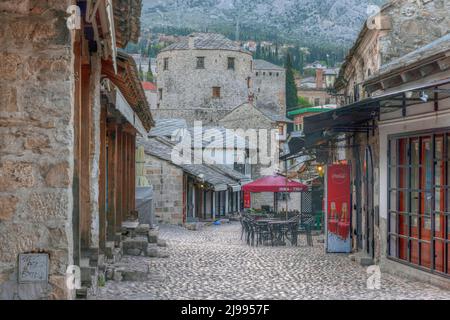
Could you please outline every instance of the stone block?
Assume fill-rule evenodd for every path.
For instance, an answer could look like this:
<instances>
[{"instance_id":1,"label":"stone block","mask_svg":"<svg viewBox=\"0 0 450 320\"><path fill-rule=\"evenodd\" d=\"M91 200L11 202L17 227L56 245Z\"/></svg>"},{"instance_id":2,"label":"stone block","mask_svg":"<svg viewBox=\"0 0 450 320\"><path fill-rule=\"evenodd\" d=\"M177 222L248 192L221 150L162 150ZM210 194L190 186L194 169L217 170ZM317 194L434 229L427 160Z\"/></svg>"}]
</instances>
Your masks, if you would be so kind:
<instances>
[{"instance_id":1,"label":"stone block","mask_svg":"<svg viewBox=\"0 0 450 320\"><path fill-rule=\"evenodd\" d=\"M148 224L140 224L135 230L136 234L139 235L144 235L149 233L150 229L150 225Z\"/></svg>"},{"instance_id":2,"label":"stone block","mask_svg":"<svg viewBox=\"0 0 450 320\"><path fill-rule=\"evenodd\" d=\"M0 196L0 221L11 220L16 210L17 205L19 201L19 199L12 195L8 195L10 196Z\"/></svg>"},{"instance_id":3,"label":"stone block","mask_svg":"<svg viewBox=\"0 0 450 320\"><path fill-rule=\"evenodd\" d=\"M144 255L148 252L147 251L148 242L146 238L134 238L132 239L128 239L122 242L123 253L126 255L130 255L137 256Z\"/></svg>"},{"instance_id":4,"label":"stone block","mask_svg":"<svg viewBox=\"0 0 450 320\"><path fill-rule=\"evenodd\" d=\"M116 270L114 271L113 280L116 281L122 281L122 272L118 270Z\"/></svg>"},{"instance_id":5,"label":"stone block","mask_svg":"<svg viewBox=\"0 0 450 320\"><path fill-rule=\"evenodd\" d=\"M0 112L18 112L19 108L17 102L17 89L13 87L3 86L5 85L0 85L0 95L3 99L0 99Z\"/></svg>"},{"instance_id":6,"label":"stone block","mask_svg":"<svg viewBox=\"0 0 450 320\"><path fill-rule=\"evenodd\" d=\"M159 252L158 257L161 258L168 258L170 257L169 253L165 252Z\"/></svg>"},{"instance_id":7,"label":"stone block","mask_svg":"<svg viewBox=\"0 0 450 320\"><path fill-rule=\"evenodd\" d=\"M35 182L35 178L33 174L33 166L29 163L21 162L3 161L0 166L0 192L3 191L10 192L16 190L20 188L29 188L34 186Z\"/></svg>"},{"instance_id":8,"label":"stone block","mask_svg":"<svg viewBox=\"0 0 450 320\"><path fill-rule=\"evenodd\" d=\"M120 271L122 275L122 281L144 281L148 280L148 273L146 272L134 270L120 270Z\"/></svg>"},{"instance_id":9,"label":"stone block","mask_svg":"<svg viewBox=\"0 0 450 320\"><path fill-rule=\"evenodd\" d=\"M167 241L162 239L158 239L157 244L159 247L167 247Z\"/></svg>"},{"instance_id":10,"label":"stone block","mask_svg":"<svg viewBox=\"0 0 450 320\"><path fill-rule=\"evenodd\" d=\"M30 213L30 220L39 222L48 221L54 219L64 220L67 218L69 209L69 195L67 192L59 191L52 192L33 192L30 196L26 204L28 211Z\"/></svg>"},{"instance_id":11,"label":"stone block","mask_svg":"<svg viewBox=\"0 0 450 320\"><path fill-rule=\"evenodd\" d=\"M148 242L151 243L156 243L158 242L159 232L156 230L150 230L148 233Z\"/></svg>"},{"instance_id":12,"label":"stone block","mask_svg":"<svg viewBox=\"0 0 450 320\"><path fill-rule=\"evenodd\" d=\"M71 174L69 164L66 162L62 163L60 163L55 165L50 168L45 176L45 179L47 186L54 188L63 188L68 187L71 183L71 177L70 179Z\"/></svg>"},{"instance_id":13,"label":"stone block","mask_svg":"<svg viewBox=\"0 0 450 320\"><path fill-rule=\"evenodd\" d=\"M159 256L159 252L158 248L153 246L149 246L147 249L147 253L146 256L149 257L155 258Z\"/></svg>"}]
</instances>

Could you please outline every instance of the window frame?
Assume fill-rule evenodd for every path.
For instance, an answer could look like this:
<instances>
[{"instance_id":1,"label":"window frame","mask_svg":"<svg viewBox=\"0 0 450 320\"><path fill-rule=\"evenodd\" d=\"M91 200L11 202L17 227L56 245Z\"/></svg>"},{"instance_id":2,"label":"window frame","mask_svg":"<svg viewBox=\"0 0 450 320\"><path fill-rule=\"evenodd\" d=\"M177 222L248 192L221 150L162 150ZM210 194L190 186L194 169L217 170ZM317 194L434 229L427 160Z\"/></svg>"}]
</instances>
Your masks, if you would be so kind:
<instances>
[{"instance_id":1,"label":"window frame","mask_svg":"<svg viewBox=\"0 0 450 320\"><path fill-rule=\"evenodd\" d=\"M235 71L236 67L236 58L234 57L227 57L227 70L231 70ZM231 62L233 63L230 63Z\"/></svg>"},{"instance_id":2,"label":"window frame","mask_svg":"<svg viewBox=\"0 0 450 320\"><path fill-rule=\"evenodd\" d=\"M221 94L221 87L217 86L213 86L212 89L212 98L215 99L221 99L222 95Z\"/></svg>"},{"instance_id":3,"label":"window frame","mask_svg":"<svg viewBox=\"0 0 450 320\"><path fill-rule=\"evenodd\" d=\"M199 56L197 57L196 58L196 69L205 69L205 60L206 60L204 56ZM203 63L199 64L200 60Z\"/></svg>"},{"instance_id":4,"label":"window frame","mask_svg":"<svg viewBox=\"0 0 450 320\"><path fill-rule=\"evenodd\" d=\"M450 252L450 171L450 128L439 129L388 136L387 165L387 195L388 199L387 226L387 250L386 255L388 259L437 275L450 278L449 256ZM405 163L401 163L400 140L405 145L404 154ZM437 157L436 140L441 145L440 158ZM400 212L401 202L406 202L406 209ZM439 195L439 209L436 208L437 191ZM404 181L400 183L401 173L407 177ZM439 219L439 230L436 229L436 219ZM413 147L418 148L418 152L413 152ZM429 149L423 148L429 142ZM416 181L412 181L411 177L417 177ZM405 198L399 199L402 193ZM406 187L402 185L406 180ZM406 235L404 230L406 222ZM425 162L431 165L431 169ZM435 180L438 176L440 181Z\"/></svg>"}]
</instances>

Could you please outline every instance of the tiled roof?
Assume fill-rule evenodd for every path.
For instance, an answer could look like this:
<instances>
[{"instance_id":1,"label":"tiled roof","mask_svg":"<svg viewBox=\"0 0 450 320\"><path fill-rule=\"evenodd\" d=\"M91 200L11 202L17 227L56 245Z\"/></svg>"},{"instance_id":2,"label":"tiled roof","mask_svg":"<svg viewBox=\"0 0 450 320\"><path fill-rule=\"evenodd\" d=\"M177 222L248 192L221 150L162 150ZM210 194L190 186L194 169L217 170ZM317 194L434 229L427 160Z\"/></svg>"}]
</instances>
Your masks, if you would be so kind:
<instances>
[{"instance_id":1,"label":"tiled roof","mask_svg":"<svg viewBox=\"0 0 450 320\"><path fill-rule=\"evenodd\" d=\"M427 45L405 55L398 59L394 60L387 64L381 66L380 70L370 78L365 81L369 82L374 79L384 75L388 74L397 70L434 56L445 53L450 51L450 33L432 42Z\"/></svg>"},{"instance_id":2,"label":"tiled roof","mask_svg":"<svg viewBox=\"0 0 450 320\"><path fill-rule=\"evenodd\" d=\"M190 49L189 44L189 37L194 37L194 45L193 49L202 50L226 50L244 52L249 54L251 53L245 50L238 44L232 41L224 36L220 34L210 33L194 33L179 41L170 45L162 50L162 52L166 51L177 50L186 50Z\"/></svg>"},{"instance_id":3,"label":"tiled roof","mask_svg":"<svg viewBox=\"0 0 450 320\"><path fill-rule=\"evenodd\" d=\"M145 141L143 139L139 139L138 143L143 145L145 153L166 161L167 161L180 168L187 173L199 178L201 177L204 181L212 186L229 186L237 184L239 179L233 179L226 175L224 172L212 165L202 164L176 164L172 162L171 155L173 147L175 146L169 139L161 137L150 138ZM238 175L237 171L234 175Z\"/></svg>"},{"instance_id":4,"label":"tiled roof","mask_svg":"<svg viewBox=\"0 0 450 320\"><path fill-rule=\"evenodd\" d=\"M265 115L269 120L276 122L292 123L294 122L286 117L286 116L278 114L265 109L256 107L259 111Z\"/></svg>"},{"instance_id":5,"label":"tiled roof","mask_svg":"<svg viewBox=\"0 0 450 320\"><path fill-rule=\"evenodd\" d=\"M243 148L256 149L257 147L253 145L249 144L249 141L236 134L231 134L232 130L223 127L215 126L213 127L202 127L202 132L199 130L195 130L192 127L188 129L193 139L197 139L202 141L203 147L216 148L226 148L230 146L234 146L234 148ZM215 141L213 136L217 133L220 133L222 137L222 141ZM202 136L201 138L200 133Z\"/></svg>"},{"instance_id":6,"label":"tiled roof","mask_svg":"<svg viewBox=\"0 0 450 320\"><path fill-rule=\"evenodd\" d=\"M156 91L157 89L156 85L154 83L145 81L146 82L142 82L142 85L145 91Z\"/></svg>"},{"instance_id":7,"label":"tiled roof","mask_svg":"<svg viewBox=\"0 0 450 320\"><path fill-rule=\"evenodd\" d=\"M274 70L285 71L285 69L284 68L277 65L271 63L267 61L259 59L255 59L254 62L254 69L257 70Z\"/></svg>"},{"instance_id":8,"label":"tiled roof","mask_svg":"<svg viewBox=\"0 0 450 320\"><path fill-rule=\"evenodd\" d=\"M159 136L166 137L170 137L178 130L187 128L187 124L185 119L156 119L155 122L155 127L149 132L149 136L155 137Z\"/></svg>"}]
</instances>

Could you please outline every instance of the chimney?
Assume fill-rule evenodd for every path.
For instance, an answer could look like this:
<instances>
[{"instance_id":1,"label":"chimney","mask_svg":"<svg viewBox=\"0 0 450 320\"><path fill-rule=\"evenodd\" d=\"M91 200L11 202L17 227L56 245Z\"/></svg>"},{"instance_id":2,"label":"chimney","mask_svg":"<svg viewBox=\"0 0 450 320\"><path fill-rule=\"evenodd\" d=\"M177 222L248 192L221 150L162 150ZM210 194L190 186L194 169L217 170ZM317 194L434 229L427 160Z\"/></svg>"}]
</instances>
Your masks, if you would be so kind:
<instances>
[{"instance_id":1,"label":"chimney","mask_svg":"<svg viewBox=\"0 0 450 320\"><path fill-rule=\"evenodd\" d=\"M195 36L193 35L189 35L188 39L188 43L189 49L194 49L195 47Z\"/></svg>"},{"instance_id":2,"label":"chimney","mask_svg":"<svg viewBox=\"0 0 450 320\"><path fill-rule=\"evenodd\" d=\"M319 89L323 89L324 85L324 69L320 68L317 68L316 71L316 88Z\"/></svg>"}]
</instances>

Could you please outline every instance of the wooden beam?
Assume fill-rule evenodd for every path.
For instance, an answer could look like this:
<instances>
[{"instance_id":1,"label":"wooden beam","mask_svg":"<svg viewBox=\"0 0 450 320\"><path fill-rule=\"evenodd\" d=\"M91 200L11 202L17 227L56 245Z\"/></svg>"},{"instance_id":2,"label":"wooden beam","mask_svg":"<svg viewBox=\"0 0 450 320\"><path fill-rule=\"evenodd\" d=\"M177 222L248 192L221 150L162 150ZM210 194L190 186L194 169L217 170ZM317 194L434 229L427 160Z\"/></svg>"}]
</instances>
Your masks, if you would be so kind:
<instances>
[{"instance_id":1,"label":"wooden beam","mask_svg":"<svg viewBox=\"0 0 450 320\"><path fill-rule=\"evenodd\" d=\"M79 135L80 139L80 165L79 169L80 181L80 221L81 249L85 249L89 248L90 244L91 208L90 207L90 155L92 139L91 132L91 104L90 89L91 65L82 65L81 84L81 106L80 129Z\"/></svg>"},{"instance_id":2,"label":"wooden beam","mask_svg":"<svg viewBox=\"0 0 450 320\"><path fill-rule=\"evenodd\" d=\"M115 172L116 188L116 220L115 231L116 233L121 231L122 220L123 212L123 206L122 201L123 189L123 140L122 125L118 125L116 132L116 151L115 158L117 169Z\"/></svg>"},{"instance_id":3,"label":"wooden beam","mask_svg":"<svg viewBox=\"0 0 450 320\"><path fill-rule=\"evenodd\" d=\"M73 191L73 218L72 225L74 237L74 265L80 265L81 254L80 243L80 184L79 168L80 154L80 130L81 122L80 124L81 98L81 51L82 41L81 32L77 30L74 37L75 40L73 48L74 60L74 77L75 81L74 106L74 162L73 185L72 187Z\"/></svg>"},{"instance_id":4,"label":"wooden beam","mask_svg":"<svg viewBox=\"0 0 450 320\"><path fill-rule=\"evenodd\" d=\"M100 147L99 170L99 229L99 248L101 252L105 252L106 242L106 199L107 199L106 195L107 189L106 182L107 168L106 164L107 150L107 141L106 143L107 135L107 109L106 105L101 105L100 124Z\"/></svg>"},{"instance_id":5,"label":"wooden beam","mask_svg":"<svg viewBox=\"0 0 450 320\"><path fill-rule=\"evenodd\" d=\"M130 179L130 207L132 211L136 210L135 200L136 190L136 136L134 135L130 135L131 137L131 158Z\"/></svg>"},{"instance_id":6,"label":"wooden beam","mask_svg":"<svg viewBox=\"0 0 450 320\"><path fill-rule=\"evenodd\" d=\"M115 237L116 223L116 213L117 209L116 204L117 201L116 196L117 192L116 187L117 157L116 155L117 141L117 124L114 122L107 124L107 155L107 172L108 176L107 181L108 209L107 207L107 241L114 241Z\"/></svg>"}]
</instances>

